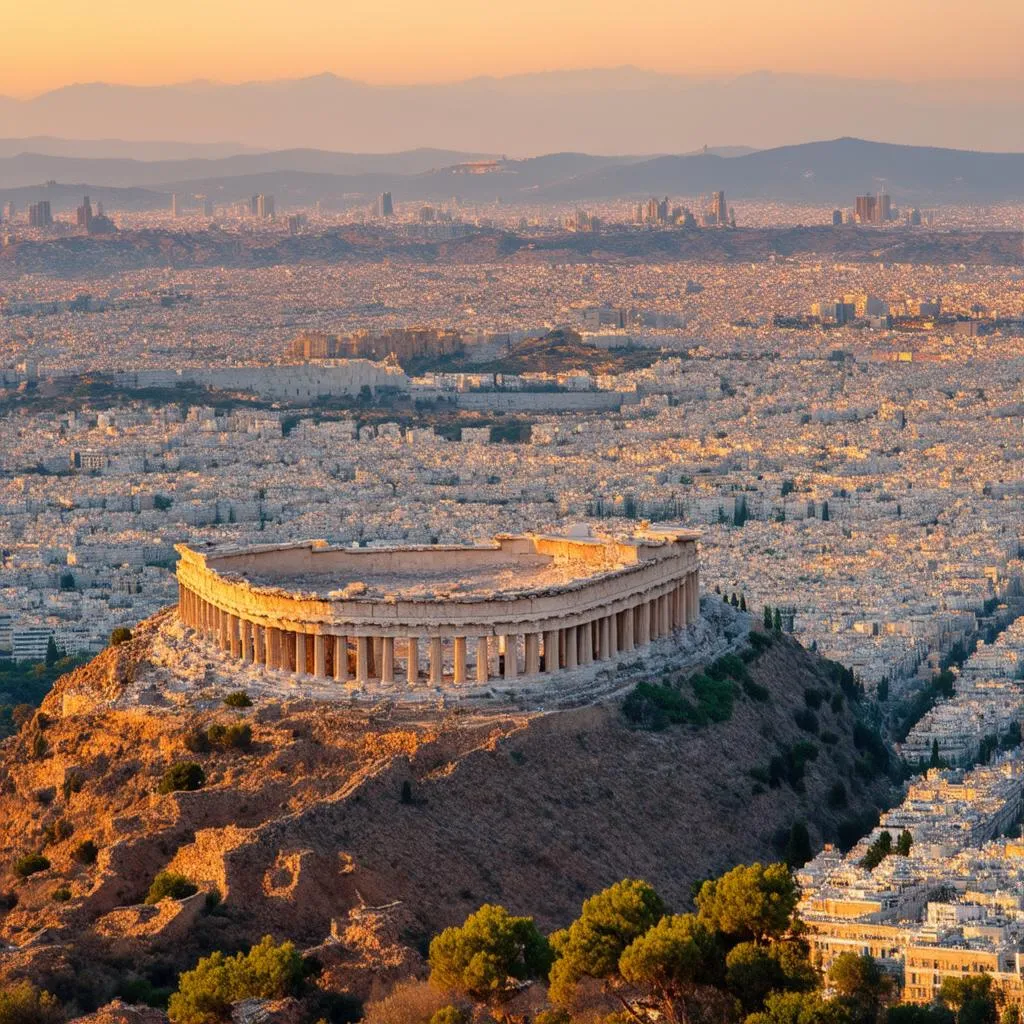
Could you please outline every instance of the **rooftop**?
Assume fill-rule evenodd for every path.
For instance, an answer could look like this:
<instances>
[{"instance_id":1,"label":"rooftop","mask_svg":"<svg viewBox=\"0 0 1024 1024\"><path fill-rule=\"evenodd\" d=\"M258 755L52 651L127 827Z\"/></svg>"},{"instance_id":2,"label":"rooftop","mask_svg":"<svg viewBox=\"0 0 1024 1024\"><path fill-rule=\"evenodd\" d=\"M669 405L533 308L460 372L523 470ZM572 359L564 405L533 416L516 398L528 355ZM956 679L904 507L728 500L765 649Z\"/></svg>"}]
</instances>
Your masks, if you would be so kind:
<instances>
[{"instance_id":1,"label":"rooftop","mask_svg":"<svg viewBox=\"0 0 1024 1024\"><path fill-rule=\"evenodd\" d=\"M626 536L595 535L585 527L575 527L562 536L534 534L497 536L493 542L474 545L429 545L356 548L330 545L321 539L293 544L230 549L186 549L205 561L206 567L226 579L245 581L255 588L296 592L312 599L374 601L480 601L575 589L607 577L624 573L667 554L670 545L694 543L700 534L691 530L668 528L642 529Z\"/></svg>"}]
</instances>

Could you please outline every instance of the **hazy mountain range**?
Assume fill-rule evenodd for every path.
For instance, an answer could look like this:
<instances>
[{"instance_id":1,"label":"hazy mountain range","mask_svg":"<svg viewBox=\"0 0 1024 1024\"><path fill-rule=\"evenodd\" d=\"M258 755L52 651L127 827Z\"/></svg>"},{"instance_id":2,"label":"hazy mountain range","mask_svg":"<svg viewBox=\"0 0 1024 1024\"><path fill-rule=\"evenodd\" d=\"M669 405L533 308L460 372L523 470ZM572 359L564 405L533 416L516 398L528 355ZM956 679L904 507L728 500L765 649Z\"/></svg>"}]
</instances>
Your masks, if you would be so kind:
<instances>
[{"instance_id":1,"label":"hazy mountain range","mask_svg":"<svg viewBox=\"0 0 1024 1024\"><path fill-rule=\"evenodd\" d=\"M427 147L521 155L570 150L612 154L682 152L739 139L757 149L846 134L916 144L999 151L1024 150L1024 83L947 82L909 83L857 80L764 72L726 79L661 74L627 68L554 72L411 86L376 86L327 74L300 79L226 85L205 81L154 87L94 83L67 86L27 100L0 97L0 136L110 137L129 141L162 138L212 144L234 139L240 146L274 150L313 147L350 152L385 152Z\"/></svg>"},{"instance_id":2,"label":"hazy mountain range","mask_svg":"<svg viewBox=\"0 0 1024 1024\"><path fill-rule=\"evenodd\" d=\"M75 207L85 192L111 209L167 209L171 192L177 193L183 210L196 206L195 195L210 196L216 204L235 202L260 192L274 195L280 210L320 203L331 209L366 203L380 191L391 191L397 203L460 199L481 202L570 202L655 195L686 197L724 188L730 199L768 199L850 206L856 193L886 189L898 204L1024 200L1024 154L1000 154L893 145L844 138L751 152L734 146L723 153L712 151L681 155L614 157L562 152L521 160L497 159L487 162L486 173L467 173L466 162L480 160L480 154L422 150L374 155L295 150L164 161L70 157L29 154L0 158L0 202L13 201L20 208L39 199L49 199L55 211Z\"/></svg>"}]
</instances>

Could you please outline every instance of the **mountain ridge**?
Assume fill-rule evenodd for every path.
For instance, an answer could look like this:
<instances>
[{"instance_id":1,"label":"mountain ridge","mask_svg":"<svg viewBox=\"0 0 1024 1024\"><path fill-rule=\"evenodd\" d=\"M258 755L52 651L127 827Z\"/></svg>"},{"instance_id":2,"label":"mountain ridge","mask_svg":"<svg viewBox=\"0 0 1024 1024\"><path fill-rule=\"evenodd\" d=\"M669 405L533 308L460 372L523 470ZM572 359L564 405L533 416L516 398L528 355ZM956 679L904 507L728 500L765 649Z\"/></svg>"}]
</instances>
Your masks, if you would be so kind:
<instances>
[{"instance_id":1,"label":"mountain ridge","mask_svg":"<svg viewBox=\"0 0 1024 1024\"><path fill-rule=\"evenodd\" d=\"M77 135L85 123L131 138L149 138L157 124L162 135L203 143L231 137L245 145L268 149L321 145L329 148L383 152L425 145L474 152L536 153L560 148L623 153L694 149L727 133L759 148L838 133L869 135L990 150L1024 149L1024 87L1021 83L923 82L876 81L764 72L721 78L667 74L630 68L573 70L411 85L378 86L330 74L233 84L197 82L163 86L126 86L102 82L68 85L24 100L0 96L0 123L4 134Z\"/></svg>"},{"instance_id":2,"label":"mountain ridge","mask_svg":"<svg viewBox=\"0 0 1024 1024\"><path fill-rule=\"evenodd\" d=\"M982 202L1024 199L1024 153L993 153L877 142L847 137L729 155L709 151L682 155L604 156L566 150L520 160L497 158L488 173L467 174L461 164L480 155L445 150L423 149L386 154L351 154L305 149L236 155L210 160L148 162L109 161L24 154L0 159L0 202L26 203L49 198L57 210L78 202L66 183L48 187L38 183L75 177L81 190L133 189L132 209L168 208L170 193L211 195L219 203L240 201L257 191L275 195L279 210L321 201L328 209L365 204L381 191L392 191L396 202L444 201L454 196L470 201L574 202L592 199L641 198L651 195L694 196L724 189L730 199L767 199L851 206L854 195L886 189L897 203ZM31 173L36 183L23 183Z\"/></svg>"}]
</instances>

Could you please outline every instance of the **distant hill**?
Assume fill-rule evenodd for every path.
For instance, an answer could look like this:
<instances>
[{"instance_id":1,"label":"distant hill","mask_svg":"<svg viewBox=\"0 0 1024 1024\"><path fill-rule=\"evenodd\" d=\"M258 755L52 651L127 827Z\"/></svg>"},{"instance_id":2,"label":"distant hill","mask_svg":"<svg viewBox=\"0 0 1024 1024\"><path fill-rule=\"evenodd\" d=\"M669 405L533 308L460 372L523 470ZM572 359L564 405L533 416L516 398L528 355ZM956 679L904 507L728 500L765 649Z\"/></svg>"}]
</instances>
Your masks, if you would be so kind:
<instances>
[{"instance_id":1,"label":"distant hill","mask_svg":"<svg viewBox=\"0 0 1024 1024\"><path fill-rule=\"evenodd\" d=\"M113 209L166 209L171 191L180 193L187 207L190 195L205 194L222 203L238 201L258 192L274 194L279 210L321 202L331 209L366 202L382 190L392 191L396 202L440 201L455 197L480 202L568 202L656 195L690 197L724 188L729 199L768 199L852 206L854 195L886 188L897 203L984 202L1024 200L1024 153L1001 154L886 144L851 137L723 156L711 151L685 155L611 157L565 151L521 160L498 159L483 173L466 173L465 162L487 158L472 154L433 150L367 155L301 150L175 161L94 160L26 154L0 159L0 202L13 200L21 206L38 198L50 198L56 210L76 206L85 191ZM82 185L43 186L45 181L78 181Z\"/></svg>"},{"instance_id":2,"label":"distant hill","mask_svg":"<svg viewBox=\"0 0 1024 1024\"><path fill-rule=\"evenodd\" d=\"M340 151L388 152L424 146L522 156L565 149L604 154L687 152L736 139L759 148L845 134L928 144L999 151L1024 149L1024 82L933 81L914 83L758 72L726 79L655 73L629 67L476 78L452 83L376 86L326 73L299 79L226 84L204 81L149 87L96 83L70 85L26 100L0 97L0 124L7 135L77 137L83 127L126 140L162 137L202 143L229 139L264 150L315 146Z\"/></svg>"},{"instance_id":3,"label":"distant hill","mask_svg":"<svg viewBox=\"0 0 1024 1024\"><path fill-rule=\"evenodd\" d=\"M88 181L94 186L154 186L169 182L184 183L195 180L222 179L286 171L299 174L360 175L413 175L463 162L493 158L491 154L479 154L427 148L388 154L343 153L312 149L297 149L258 153L235 153L219 156L195 156L171 159L151 159L132 157L62 155L26 148L13 154L0 157L0 187L24 186L49 180L66 181ZM5 141L0 143L0 155L6 147Z\"/></svg>"},{"instance_id":4,"label":"distant hill","mask_svg":"<svg viewBox=\"0 0 1024 1024\"><path fill-rule=\"evenodd\" d=\"M107 139L80 139L49 136L33 136L29 137L0 138L0 157L8 157L26 153L95 159L174 160L193 158L215 159L246 152L256 152L253 148L229 141L205 143L171 141Z\"/></svg>"},{"instance_id":5,"label":"distant hill","mask_svg":"<svg viewBox=\"0 0 1024 1024\"><path fill-rule=\"evenodd\" d=\"M852 206L853 195L885 188L898 201L1024 199L1024 153L1000 154L886 144L849 137L753 152L727 160L715 155L665 156L624 166L598 168L567 183L553 184L544 191L547 196L571 199L634 194L694 194L720 189L738 197L821 200Z\"/></svg>"}]
</instances>

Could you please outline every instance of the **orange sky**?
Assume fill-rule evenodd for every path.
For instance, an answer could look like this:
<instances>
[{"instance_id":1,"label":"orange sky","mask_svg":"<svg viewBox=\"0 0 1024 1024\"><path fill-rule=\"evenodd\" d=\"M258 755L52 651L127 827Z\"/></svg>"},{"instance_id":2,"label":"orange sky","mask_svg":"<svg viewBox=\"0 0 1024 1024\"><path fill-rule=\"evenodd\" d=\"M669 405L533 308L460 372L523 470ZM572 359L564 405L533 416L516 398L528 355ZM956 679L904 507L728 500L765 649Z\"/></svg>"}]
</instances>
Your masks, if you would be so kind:
<instances>
[{"instance_id":1,"label":"orange sky","mask_svg":"<svg viewBox=\"0 0 1024 1024\"><path fill-rule=\"evenodd\" d=\"M649 0L637 4L613 0L286 0L92 0L13 0L4 10L0 94L27 96L72 82L95 81L154 84L206 78L224 81L301 76L327 71L380 84L456 80L476 75L631 64L655 71L726 74L762 69L901 79L1024 79L1020 42L1024 32L1024 3L1019 0Z\"/></svg>"}]
</instances>

